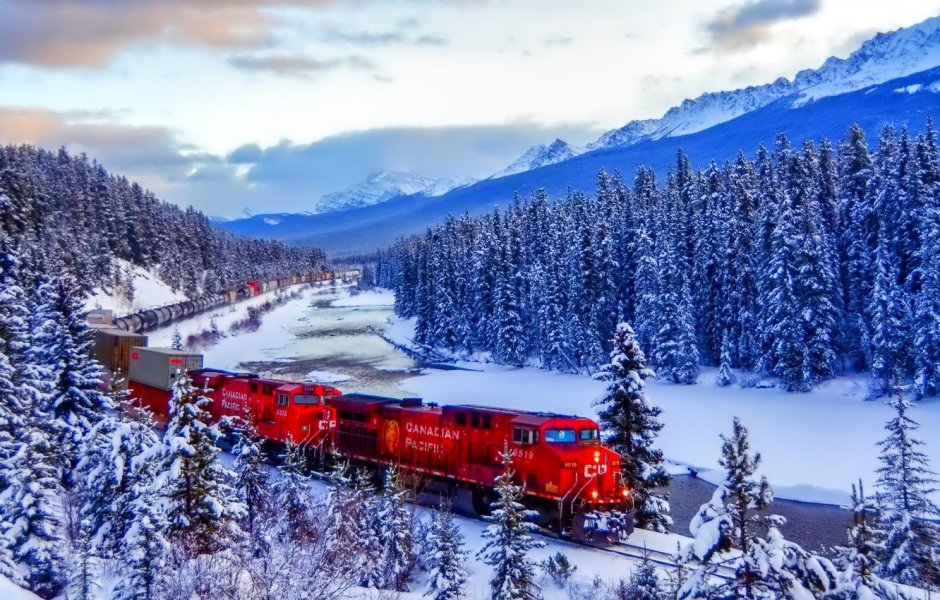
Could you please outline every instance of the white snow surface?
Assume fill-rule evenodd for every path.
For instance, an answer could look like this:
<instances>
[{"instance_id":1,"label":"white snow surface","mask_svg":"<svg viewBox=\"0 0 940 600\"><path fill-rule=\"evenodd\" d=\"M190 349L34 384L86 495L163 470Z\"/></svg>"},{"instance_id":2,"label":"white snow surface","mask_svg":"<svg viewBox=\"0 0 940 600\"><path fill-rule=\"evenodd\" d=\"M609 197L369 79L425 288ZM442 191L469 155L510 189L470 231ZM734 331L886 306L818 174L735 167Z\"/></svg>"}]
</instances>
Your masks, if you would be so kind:
<instances>
[{"instance_id":1,"label":"white snow surface","mask_svg":"<svg viewBox=\"0 0 940 600\"><path fill-rule=\"evenodd\" d=\"M327 371L322 371L316 370L308 373L305 377L305 381L317 383L338 383L349 380L350 376L345 374Z\"/></svg>"},{"instance_id":2,"label":"white snow surface","mask_svg":"<svg viewBox=\"0 0 940 600\"><path fill-rule=\"evenodd\" d=\"M363 181L352 185L345 189L322 196L315 206L315 213L321 213L345 210L379 204L399 196L419 194L432 197L441 195L452 189L472 183L472 179L436 179L427 177L408 171L382 171L371 175Z\"/></svg>"},{"instance_id":3,"label":"white snow surface","mask_svg":"<svg viewBox=\"0 0 940 600\"><path fill-rule=\"evenodd\" d=\"M551 143L532 146L526 152L510 165L490 177L494 179L531 170L567 160L581 153L562 140L557 138Z\"/></svg>"},{"instance_id":4,"label":"white snow surface","mask_svg":"<svg viewBox=\"0 0 940 600\"><path fill-rule=\"evenodd\" d=\"M331 293L331 286L320 283L317 287L304 289L301 296L261 316L261 326L257 331L228 335L215 345L202 351L205 365L222 369L236 369L240 362L258 360L283 360L275 348L279 347L278 342L283 340L291 327L295 326L306 311L312 298L319 293ZM170 346L175 329L179 328L184 343L189 335L199 333L210 328L212 320L216 321L219 331L226 332L232 324L245 318L248 307L260 305L274 297L274 291L251 298L231 306L225 306L197 315L192 318L148 333L148 344L155 347ZM288 292L294 288L288 287Z\"/></svg>"},{"instance_id":5,"label":"white snow surface","mask_svg":"<svg viewBox=\"0 0 940 600\"><path fill-rule=\"evenodd\" d=\"M394 306L394 293L389 290L371 290L355 294L347 294L340 298L331 302L332 307L348 307L371 306Z\"/></svg>"},{"instance_id":6,"label":"white snow surface","mask_svg":"<svg viewBox=\"0 0 940 600\"><path fill-rule=\"evenodd\" d=\"M27 590L21 588L10 581L7 577L0 575L0 597L4 600L40 600L40 597Z\"/></svg>"},{"instance_id":7,"label":"white snow surface","mask_svg":"<svg viewBox=\"0 0 940 600\"><path fill-rule=\"evenodd\" d=\"M620 128L606 132L596 141L587 146L588 150L631 145L641 141L680 136L701 131L767 105L782 98L792 96L794 106L822 98L857 90L932 68L940 65L940 17L932 17L919 24L887 33L880 33L868 40L846 58L829 57L820 68L803 70L796 75L792 81L782 78L768 84L727 91L706 93L694 99L687 99L678 106L669 109L660 119L633 120Z\"/></svg>"},{"instance_id":8,"label":"white snow surface","mask_svg":"<svg viewBox=\"0 0 940 600\"><path fill-rule=\"evenodd\" d=\"M85 307L89 309L100 308L113 310L116 317L122 316L148 308L176 303L188 299L181 291L175 291L154 273L138 266L133 266L121 259L115 259L122 271L130 270L133 274L134 299L130 302L106 289L95 288L85 300Z\"/></svg>"}]
</instances>

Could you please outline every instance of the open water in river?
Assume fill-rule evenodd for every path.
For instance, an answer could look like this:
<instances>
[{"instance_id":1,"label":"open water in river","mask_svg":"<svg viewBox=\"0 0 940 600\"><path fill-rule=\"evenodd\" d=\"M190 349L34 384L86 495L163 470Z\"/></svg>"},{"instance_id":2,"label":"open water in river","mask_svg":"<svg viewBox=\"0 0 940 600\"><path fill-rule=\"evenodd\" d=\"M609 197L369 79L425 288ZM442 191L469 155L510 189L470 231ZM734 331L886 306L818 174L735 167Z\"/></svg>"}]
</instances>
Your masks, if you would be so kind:
<instances>
[{"instance_id":1,"label":"open water in river","mask_svg":"<svg viewBox=\"0 0 940 600\"><path fill-rule=\"evenodd\" d=\"M344 379L336 383L341 389L382 395L401 396L400 382L441 366L422 363L398 351L374 332L387 329L389 318L393 316L392 307L386 304L350 306L333 306L333 301L347 297L343 293L316 293L307 306L301 310L299 318L289 325L274 350L278 360L243 363L243 368L291 379L300 379L312 372L343 375ZM782 529L785 536L806 548L816 550L846 543L846 528L851 524L851 512L834 506L778 500L774 502L768 512L786 517L788 522ZM700 506L710 498L715 487L700 479L685 475L674 477L668 490L676 532L688 535L688 523Z\"/></svg>"}]
</instances>

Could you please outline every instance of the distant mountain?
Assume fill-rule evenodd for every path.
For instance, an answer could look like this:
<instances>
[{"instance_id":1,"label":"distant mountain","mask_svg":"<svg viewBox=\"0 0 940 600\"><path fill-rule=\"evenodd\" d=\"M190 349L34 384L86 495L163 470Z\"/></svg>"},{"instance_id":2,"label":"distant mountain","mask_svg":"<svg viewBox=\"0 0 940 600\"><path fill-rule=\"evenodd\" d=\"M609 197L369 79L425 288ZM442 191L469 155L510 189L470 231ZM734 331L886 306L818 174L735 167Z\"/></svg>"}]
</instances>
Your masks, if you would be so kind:
<instances>
[{"instance_id":1,"label":"distant mountain","mask_svg":"<svg viewBox=\"0 0 940 600\"><path fill-rule=\"evenodd\" d=\"M925 70L940 65L940 17L933 17L917 25L887 33L878 33L845 59L830 57L819 69L799 71L792 82L782 77L769 84L724 92L707 93L669 109L661 119L634 120L619 128L605 133L596 141L587 146L588 150L630 145L642 141L681 136L698 132L768 105L784 97L790 97L794 105L821 98L845 93Z\"/></svg>"},{"instance_id":2,"label":"distant mountain","mask_svg":"<svg viewBox=\"0 0 940 600\"><path fill-rule=\"evenodd\" d=\"M533 146L509 166L501 171L491 176L491 178L499 178L557 163L574 157L577 153L569 144L562 140L556 138L552 143Z\"/></svg>"},{"instance_id":3,"label":"distant mountain","mask_svg":"<svg viewBox=\"0 0 940 600\"><path fill-rule=\"evenodd\" d=\"M854 121L860 124L872 138L885 122L920 130L929 116L940 117L940 16L913 27L875 36L845 59L831 58L818 70L800 72L792 83L782 78L771 84L729 92L703 95L668 111L662 119L632 122L601 137L582 154L510 174L495 176L430 198L419 195L400 196L369 207L312 216L295 216L277 226L266 225L259 216L219 224L236 233L276 238L295 244L318 242L332 255L350 254L387 245L398 237L435 225L449 214L479 214L510 202L515 192L526 195L542 187L557 197L570 189L592 190L599 169L618 170L628 179L639 165L648 165L662 175L674 161L677 148L683 148L696 166L704 167L710 161L730 160L739 149L751 154L760 143L771 144L778 133L785 133L797 144L805 139L840 138Z\"/></svg>"},{"instance_id":4,"label":"distant mountain","mask_svg":"<svg viewBox=\"0 0 940 600\"><path fill-rule=\"evenodd\" d=\"M440 195L460 186L472 182L472 180L442 179L433 179L406 171L383 171L371 175L367 179L344 190L324 195L315 207L315 213L325 213L375 205L396 197L420 194L431 197ZM278 218L272 215L263 215L271 219ZM273 225L278 223L267 223Z\"/></svg>"}]
</instances>

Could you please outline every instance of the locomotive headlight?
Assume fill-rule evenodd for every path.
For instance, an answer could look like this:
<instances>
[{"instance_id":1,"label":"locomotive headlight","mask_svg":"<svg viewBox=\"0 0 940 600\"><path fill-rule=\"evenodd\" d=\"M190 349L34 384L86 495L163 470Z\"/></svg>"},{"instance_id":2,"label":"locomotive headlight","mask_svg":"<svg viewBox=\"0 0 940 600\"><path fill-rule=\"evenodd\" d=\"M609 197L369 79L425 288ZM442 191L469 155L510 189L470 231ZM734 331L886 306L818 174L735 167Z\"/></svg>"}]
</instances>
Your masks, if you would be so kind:
<instances>
[{"instance_id":1,"label":"locomotive headlight","mask_svg":"<svg viewBox=\"0 0 940 600\"><path fill-rule=\"evenodd\" d=\"M600 451L595 451L594 454L594 459L595 463L599 463L600 461Z\"/></svg>"},{"instance_id":2,"label":"locomotive headlight","mask_svg":"<svg viewBox=\"0 0 940 600\"><path fill-rule=\"evenodd\" d=\"M625 498L629 496L630 492L628 489L623 489L622 492L622 494Z\"/></svg>"},{"instance_id":3,"label":"locomotive headlight","mask_svg":"<svg viewBox=\"0 0 940 600\"><path fill-rule=\"evenodd\" d=\"M595 501L598 497L598 492L597 490L593 490L591 494L593 499L595 499Z\"/></svg>"}]
</instances>

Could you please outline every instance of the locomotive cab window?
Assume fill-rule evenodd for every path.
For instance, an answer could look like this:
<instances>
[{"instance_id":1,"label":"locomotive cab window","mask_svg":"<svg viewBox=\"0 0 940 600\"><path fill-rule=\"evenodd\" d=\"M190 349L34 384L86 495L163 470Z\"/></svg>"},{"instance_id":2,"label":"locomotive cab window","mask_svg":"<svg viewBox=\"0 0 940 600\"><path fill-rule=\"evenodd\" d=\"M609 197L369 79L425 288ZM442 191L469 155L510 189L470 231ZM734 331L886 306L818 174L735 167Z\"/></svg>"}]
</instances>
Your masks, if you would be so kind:
<instances>
[{"instance_id":1,"label":"locomotive cab window","mask_svg":"<svg viewBox=\"0 0 940 600\"><path fill-rule=\"evenodd\" d=\"M580 441L595 441L599 440L599 430L595 429L583 429L579 431Z\"/></svg>"},{"instance_id":2,"label":"locomotive cab window","mask_svg":"<svg viewBox=\"0 0 940 600\"><path fill-rule=\"evenodd\" d=\"M466 425L467 420L466 416L467 417L465 413L457 413L455 416L455 423L458 425L462 425L460 426Z\"/></svg>"},{"instance_id":3,"label":"locomotive cab window","mask_svg":"<svg viewBox=\"0 0 940 600\"><path fill-rule=\"evenodd\" d=\"M576 442L576 433L574 429L547 429L544 438L546 443L572 443Z\"/></svg>"},{"instance_id":4,"label":"locomotive cab window","mask_svg":"<svg viewBox=\"0 0 940 600\"><path fill-rule=\"evenodd\" d=\"M538 442L538 434L535 430L518 427L513 427L513 442L517 444L523 444L530 445Z\"/></svg>"},{"instance_id":5,"label":"locomotive cab window","mask_svg":"<svg viewBox=\"0 0 940 600\"><path fill-rule=\"evenodd\" d=\"M315 405L320 404L321 397L319 396L308 394L298 394L294 396L294 400L295 404L300 405Z\"/></svg>"},{"instance_id":6,"label":"locomotive cab window","mask_svg":"<svg viewBox=\"0 0 940 600\"><path fill-rule=\"evenodd\" d=\"M250 391L253 393L257 393L258 389L258 388L257 384L250 384Z\"/></svg>"},{"instance_id":7,"label":"locomotive cab window","mask_svg":"<svg viewBox=\"0 0 940 600\"><path fill-rule=\"evenodd\" d=\"M288 395L286 394L280 394L280 392L277 396L277 406L288 406Z\"/></svg>"}]
</instances>

